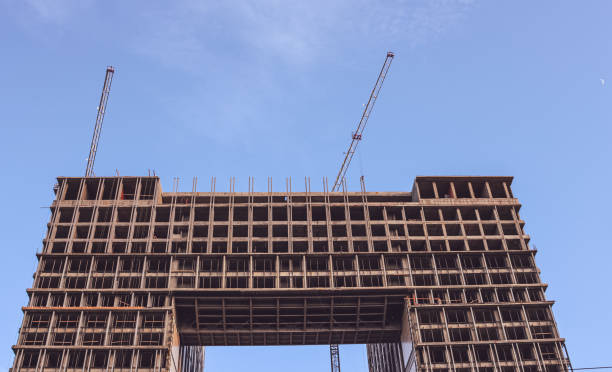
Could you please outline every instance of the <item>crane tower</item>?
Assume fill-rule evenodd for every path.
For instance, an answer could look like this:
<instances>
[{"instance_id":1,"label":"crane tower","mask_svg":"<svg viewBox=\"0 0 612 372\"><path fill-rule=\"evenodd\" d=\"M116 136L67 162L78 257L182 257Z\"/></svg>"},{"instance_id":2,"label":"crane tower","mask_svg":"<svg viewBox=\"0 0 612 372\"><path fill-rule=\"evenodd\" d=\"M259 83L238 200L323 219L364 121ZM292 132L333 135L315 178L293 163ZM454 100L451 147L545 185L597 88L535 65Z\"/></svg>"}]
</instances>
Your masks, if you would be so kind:
<instances>
[{"instance_id":1,"label":"crane tower","mask_svg":"<svg viewBox=\"0 0 612 372\"><path fill-rule=\"evenodd\" d=\"M387 52L385 60L369 98L361 117L356 130L352 135L352 139L332 188L332 192L337 191L344 180L347 171L359 143L361 141L363 132L370 116L387 74L394 56L393 52ZM340 372L340 365L339 346L336 344L330 344L331 372Z\"/></svg>"}]
</instances>

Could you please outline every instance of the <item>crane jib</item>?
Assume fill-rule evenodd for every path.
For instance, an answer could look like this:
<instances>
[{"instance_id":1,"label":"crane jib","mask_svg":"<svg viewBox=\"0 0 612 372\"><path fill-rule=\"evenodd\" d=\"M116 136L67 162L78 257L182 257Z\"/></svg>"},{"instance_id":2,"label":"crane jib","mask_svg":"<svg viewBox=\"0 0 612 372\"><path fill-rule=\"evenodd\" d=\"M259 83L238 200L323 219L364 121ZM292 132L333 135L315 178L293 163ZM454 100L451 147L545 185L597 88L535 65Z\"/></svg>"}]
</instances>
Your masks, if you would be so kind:
<instances>
[{"instance_id":1,"label":"crane jib","mask_svg":"<svg viewBox=\"0 0 612 372\"><path fill-rule=\"evenodd\" d=\"M343 161L332 188L332 192L338 190L345 177L359 141L362 140L362 134L364 130L382 86L394 56L393 52L388 52L375 84L372 90L369 98L359 122L356 130L352 135L352 139Z\"/></svg>"},{"instance_id":2,"label":"crane jib","mask_svg":"<svg viewBox=\"0 0 612 372\"><path fill-rule=\"evenodd\" d=\"M85 176L90 177L94 175L93 170L100 135L109 95L114 72L114 68L112 66L108 66L107 68L103 87L95 123L93 135L89 153Z\"/></svg>"}]
</instances>

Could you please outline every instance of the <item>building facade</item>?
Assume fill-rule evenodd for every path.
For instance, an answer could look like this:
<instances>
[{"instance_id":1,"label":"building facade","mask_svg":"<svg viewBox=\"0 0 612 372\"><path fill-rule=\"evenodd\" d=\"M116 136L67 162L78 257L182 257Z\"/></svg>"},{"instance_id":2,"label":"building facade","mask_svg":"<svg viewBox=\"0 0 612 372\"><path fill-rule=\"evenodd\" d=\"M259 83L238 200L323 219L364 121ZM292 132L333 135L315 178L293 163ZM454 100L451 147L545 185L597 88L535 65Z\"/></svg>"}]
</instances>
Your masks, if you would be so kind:
<instances>
[{"instance_id":1,"label":"building facade","mask_svg":"<svg viewBox=\"0 0 612 372\"><path fill-rule=\"evenodd\" d=\"M546 284L542 283L519 212L520 204L511 191L512 177L417 177L411 192L329 192L298 192L253 192L200 192L162 192L158 177L92 177L84 178L58 178L52 212L36 272L16 344L13 371L201 371L204 365L204 345L245 345L368 344L369 371L565 371L571 367L551 309L553 302L545 299Z\"/></svg>"}]
</instances>

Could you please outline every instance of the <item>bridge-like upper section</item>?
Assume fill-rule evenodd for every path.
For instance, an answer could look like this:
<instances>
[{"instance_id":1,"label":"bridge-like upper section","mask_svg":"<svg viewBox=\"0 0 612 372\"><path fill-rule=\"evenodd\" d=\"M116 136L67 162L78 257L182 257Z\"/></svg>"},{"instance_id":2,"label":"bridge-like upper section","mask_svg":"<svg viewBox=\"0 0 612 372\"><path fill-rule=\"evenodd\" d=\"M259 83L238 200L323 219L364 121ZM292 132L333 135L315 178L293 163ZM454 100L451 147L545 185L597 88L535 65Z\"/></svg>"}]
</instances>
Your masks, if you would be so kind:
<instances>
[{"instance_id":1,"label":"bridge-like upper section","mask_svg":"<svg viewBox=\"0 0 612 372\"><path fill-rule=\"evenodd\" d=\"M485 264L470 268L470 274L463 274L461 262L479 261L485 252L498 251L495 257L507 258L509 262L522 262L531 258L518 214L519 203L511 197L511 177L417 177L411 192L179 192L163 193L157 177L112 177L108 178L59 178L49 232L42 255L42 265L31 293L36 302L49 289L84 290L91 306L175 306L183 344L224 344L365 343L393 341L398 338L403 298L428 287L487 284Z\"/></svg>"}]
</instances>

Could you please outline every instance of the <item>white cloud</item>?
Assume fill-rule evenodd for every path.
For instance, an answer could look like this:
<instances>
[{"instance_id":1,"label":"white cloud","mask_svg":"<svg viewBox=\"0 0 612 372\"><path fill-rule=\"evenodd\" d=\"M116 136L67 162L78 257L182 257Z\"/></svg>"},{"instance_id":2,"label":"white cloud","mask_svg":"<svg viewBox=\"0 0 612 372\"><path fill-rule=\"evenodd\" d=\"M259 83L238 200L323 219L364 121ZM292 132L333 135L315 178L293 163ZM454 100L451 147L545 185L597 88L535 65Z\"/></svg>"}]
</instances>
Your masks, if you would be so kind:
<instances>
[{"instance_id":1,"label":"white cloud","mask_svg":"<svg viewBox=\"0 0 612 372\"><path fill-rule=\"evenodd\" d=\"M377 49L383 54L387 48L413 48L431 41L460 21L472 4L462 0L392 0L377 2L366 0L312 0L305 2L274 0L238 0L208 4L193 0L183 0L168 8L147 10L142 18L139 32L132 37L131 43L137 51L172 68L182 69L199 78L200 86L163 104L169 112L175 112L176 123L189 131L222 143L241 141L247 148L253 135L264 136L275 129L267 127L268 121L258 116L270 110L268 99L278 99L287 93L279 75L280 71L287 71L295 77L308 74L295 73L296 69L307 69L333 59L342 59L341 51L354 50L350 55L359 55L360 48ZM345 63L353 63L349 57Z\"/></svg>"},{"instance_id":2,"label":"white cloud","mask_svg":"<svg viewBox=\"0 0 612 372\"><path fill-rule=\"evenodd\" d=\"M233 58L226 50L220 50L217 45L225 43L229 50L245 50L256 58L274 58L282 62L297 65L309 64L341 47L361 47L372 43L383 46L398 45L414 47L427 42L458 22L473 4L473 0L383 0L379 1L363 0L310 0L306 2L282 0L231 0L219 2L209 2L197 0L179 0L172 2L161 2L138 1L132 2L108 1L104 8L99 9L99 17L109 17L109 22L118 23L125 33L123 41L128 41L127 46L167 64L187 68L207 60ZM28 12L45 23L65 24L81 16L97 4L92 0L23 0L22 4Z\"/></svg>"},{"instance_id":3,"label":"white cloud","mask_svg":"<svg viewBox=\"0 0 612 372\"><path fill-rule=\"evenodd\" d=\"M47 24L64 26L74 22L84 23L94 21L86 17L101 17L100 24L112 25L109 34L115 46L130 53L135 53L174 69L181 69L198 80L191 88L193 92L176 92L159 103L161 109L173 114L177 125L222 142L248 137L254 129L252 123L260 113L270 109L269 105L287 93L287 86L281 86L279 74L284 73L293 78L310 75L294 72L300 69L318 68L331 60L345 59L344 64L354 63L350 56L359 56L364 51L375 49L382 54L389 48L400 54L403 50L427 43L456 25L471 7L473 2L462 0L310 0L305 2L285 0L232 0L217 2L194 0L177 0L173 2L155 2L110 0L99 13L92 10L96 3L91 0L24 0L30 12ZM266 131L267 120L258 120L257 132ZM342 51L349 50L349 56L341 56Z\"/></svg>"},{"instance_id":4,"label":"white cloud","mask_svg":"<svg viewBox=\"0 0 612 372\"><path fill-rule=\"evenodd\" d=\"M383 46L400 44L414 47L427 42L455 24L462 18L473 2L464 0L393 0L378 2L363 0L340 0L336 1L316 0L301 2L274 0L238 0L205 5L193 0L176 2L173 8L147 12L144 26L136 38L137 48L147 55L159 58L162 62L184 66L217 56L223 57L225 51L213 50L213 45L225 42L228 49L247 50L253 58L276 59L281 62L299 65L307 64L315 61L323 55L342 47L357 47L375 43Z\"/></svg>"},{"instance_id":5,"label":"white cloud","mask_svg":"<svg viewBox=\"0 0 612 372\"><path fill-rule=\"evenodd\" d=\"M83 10L91 6L92 2L91 0L23 0L23 3L33 12L35 16L45 22L54 23L60 23L68 21L73 16Z\"/></svg>"}]
</instances>

